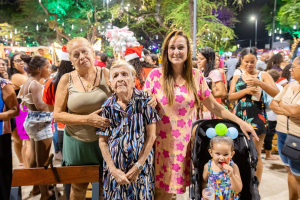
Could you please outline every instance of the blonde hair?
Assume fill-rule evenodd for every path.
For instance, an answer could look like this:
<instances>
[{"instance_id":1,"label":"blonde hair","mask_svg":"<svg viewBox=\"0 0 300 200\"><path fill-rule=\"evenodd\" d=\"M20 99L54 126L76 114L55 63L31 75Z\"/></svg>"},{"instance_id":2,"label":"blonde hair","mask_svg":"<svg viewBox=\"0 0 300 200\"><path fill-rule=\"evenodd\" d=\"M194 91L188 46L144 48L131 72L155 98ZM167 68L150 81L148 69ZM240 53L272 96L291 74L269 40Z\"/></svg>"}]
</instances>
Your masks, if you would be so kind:
<instances>
[{"instance_id":1,"label":"blonde hair","mask_svg":"<svg viewBox=\"0 0 300 200\"><path fill-rule=\"evenodd\" d=\"M110 68L110 72L109 74L110 80L112 79L111 74L111 72L113 68L117 68L122 66L126 66L129 70L131 76L134 81L136 76L136 71L133 66L126 62L127 61L122 60L118 60L113 62L111 67Z\"/></svg>"},{"instance_id":2,"label":"blonde hair","mask_svg":"<svg viewBox=\"0 0 300 200\"><path fill-rule=\"evenodd\" d=\"M186 35L183 31L179 30L175 30L170 33L169 33L164 42L163 46L162 59L161 63L163 68L163 90L168 100L168 106L172 106L173 103L175 98L174 93L174 84L175 84L173 76L173 69L171 63L168 58L168 46L170 42L170 40L174 37L176 38L180 36L184 37L186 40L187 48L188 48L186 61L184 62L183 73L183 78L186 80L185 85L188 91L188 92L192 91L194 95L197 107L200 107L200 100L199 100L193 76L192 67L193 69L192 58L192 51L190 46L188 37Z\"/></svg>"},{"instance_id":3,"label":"blonde hair","mask_svg":"<svg viewBox=\"0 0 300 200\"><path fill-rule=\"evenodd\" d=\"M70 56L71 56L71 51L72 53L71 49L73 48L74 44L74 43L79 42L89 44L86 46L92 49L93 49L91 44L90 43L86 38L80 37L76 37L74 38L67 43L67 50Z\"/></svg>"}]
</instances>

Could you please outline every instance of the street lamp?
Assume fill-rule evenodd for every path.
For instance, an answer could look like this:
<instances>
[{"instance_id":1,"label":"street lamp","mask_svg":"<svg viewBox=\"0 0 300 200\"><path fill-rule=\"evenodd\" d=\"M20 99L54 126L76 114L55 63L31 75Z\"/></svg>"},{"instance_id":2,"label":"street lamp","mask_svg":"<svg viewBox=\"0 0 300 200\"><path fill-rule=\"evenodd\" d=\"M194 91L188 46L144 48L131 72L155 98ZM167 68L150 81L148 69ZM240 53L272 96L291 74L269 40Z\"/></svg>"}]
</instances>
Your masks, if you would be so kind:
<instances>
[{"instance_id":1,"label":"street lamp","mask_svg":"<svg viewBox=\"0 0 300 200\"><path fill-rule=\"evenodd\" d=\"M253 16L251 18L252 21L256 20L255 21L255 47L257 47L257 18Z\"/></svg>"}]
</instances>

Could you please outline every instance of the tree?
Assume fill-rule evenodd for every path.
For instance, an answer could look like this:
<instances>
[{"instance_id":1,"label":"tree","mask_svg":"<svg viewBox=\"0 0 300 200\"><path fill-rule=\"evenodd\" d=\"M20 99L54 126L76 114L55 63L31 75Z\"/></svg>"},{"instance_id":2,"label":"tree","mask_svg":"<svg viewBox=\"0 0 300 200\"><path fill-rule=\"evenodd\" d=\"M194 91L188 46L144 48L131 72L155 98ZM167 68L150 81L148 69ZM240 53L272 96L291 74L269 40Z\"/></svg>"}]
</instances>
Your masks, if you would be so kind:
<instances>
[{"instance_id":1,"label":"tree","mask_svg":"<svg viewBox=\"0 0 300 200\"><path fill-rule=\"evenodd\" d=\"M113 16L115 20L118 19L121 23L125 24L128 16L130 20L129 26L139 37L145 34L152 44L158 42L156 38L164 39L168 32L174 29L182 29L189 35L192 37L193 23L193 0L186 1L178 0L151 0L137 1L132 0L128 9L121 3L116 3L111 10ZM233 39L235 36L232 28L236 22L234 13L229 9L224 8L221 3L216 3L216 1L202 0L198 0L197 27L198 32L197 34L198 46L211 46L217 50L221 48L225 50L229 48ZM231 2L227 2L226 0L227 5L235 3L237 1Z\"/></svg>"},{"instance_id":2,"label":"tree","mask_svg":"<svg viewBox=\"0 0 300 200\"><path fill-rule=\"evenodd\" d=\"M293 37L300 37L300 25L299 21L300 17L300 2L295 0L279 0L277 4L277 8L278 12L276 13L275 14L275 23L276 33L278 33L280 29L282 33L288 33ZM273 22L273 12L270 6L265 6L262 8L262 12L265 13L264 17L264 21L266 24L266 28L271 34L272 30ZM269 15L269 13L272 13L272 15Z\"/></svg>"},{"instance_id":3,"label":"tree","mask_svg":"<svg viewBox=\"0 0 300 200\"><path fill-rule=\"evenodd\" d=\"M103 4L97 0L89 1L59 0L19 0L17 5L6 6L14 11L8 15L9 17L4 20L20 31L21 40L27 43L34 38L39 44L50 45L54 40L63 44L72 38L79 36L86 37L91 43L95 42L97 37L102 37L99 33L101 30L104 36L104 31L102 27L112 18L109 12L103 11ZM0 8L0 13L4 11ZM3 36L1 32L0 36Z\"/></svg>"}]
</instances>

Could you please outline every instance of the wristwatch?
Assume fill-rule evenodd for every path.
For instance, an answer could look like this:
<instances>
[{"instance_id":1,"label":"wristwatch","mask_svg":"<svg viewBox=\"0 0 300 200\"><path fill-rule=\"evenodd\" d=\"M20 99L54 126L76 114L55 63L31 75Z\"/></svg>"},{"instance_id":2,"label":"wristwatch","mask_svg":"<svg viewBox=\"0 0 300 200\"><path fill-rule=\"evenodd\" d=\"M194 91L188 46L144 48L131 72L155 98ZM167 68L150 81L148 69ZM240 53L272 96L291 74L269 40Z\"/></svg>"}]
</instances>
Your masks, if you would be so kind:
<instances>
[{"instance_id":1,"label":"wristwatch","mask_svg":"<svg viewBox=\"0 0 300 200\"><path fill-rule=\"evenodd\" d=\"M137 163L136 161L135 166L137 166L137 167L141 172L143 170L143 166L138 162Z\"/></svg>"}]
</instances>

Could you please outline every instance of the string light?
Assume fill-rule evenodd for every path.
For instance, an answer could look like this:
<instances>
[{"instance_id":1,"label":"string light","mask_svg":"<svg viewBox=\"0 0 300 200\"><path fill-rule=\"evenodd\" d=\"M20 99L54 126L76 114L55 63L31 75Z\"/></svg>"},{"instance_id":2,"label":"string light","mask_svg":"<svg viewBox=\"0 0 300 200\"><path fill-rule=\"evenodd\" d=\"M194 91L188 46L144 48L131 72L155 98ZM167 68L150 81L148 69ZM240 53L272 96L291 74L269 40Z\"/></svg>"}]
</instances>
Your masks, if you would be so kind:
<instances>
[{"instance_id":1,"label":"string light","mask_svg":"<svg viewBox=\"0 0 300 200\"><path fill-rule=\"evenodd\" d=\"M283 33L282 32L280 28L279 34Z\"/></svg>"},{"instance_id":2,"label":"string light","mask_svg":"<svg viewBox=\"0 0 300 200\"><path fill-rule=\"evenodd\" d=\"M47 22L47 19L45 19L45 22Z\"/></svg>"},{"instance_id":3,"label":"string light","mask_svg":"<svg viewBox=\"0 0 300 200\"><path fill-rule=\"evenodd\" d=\"M80 31L82 32L83 30L81 27Z\"/></svg>"},{"instance_id":4,"label":"string light","mask_svg":"<svg viewBox=\"0 0 300 200\"><path fill-rule=\"evenodd\" d=\"M12 32L10 32L10 38L12 38Z\"/></svg>"},{"instance_id":5,"label":"string light","mask_svg":"<svg viewBox=\"0 0 300 200\"><path fill-rule=\"evenodd\" d=\"M294 24L293 29L296 29L296 25L295 26Z\"/></svg>"},{"instance_id":6,"label":"string light","mask_svg":"<svg viewBox=\"0 0 300 200\"><path fill-rule=\"evenodd\" d=\"M72 25L71 28L74 29L74 25Z\"/></svg>"},{"instance_id":7,"label":"string light","mask_svg":"<svg viewBox=\"0 0 300 200\"><path fill-rule=\"evenodd\" d=\"M15 29L15 34L17 34L17 29Z\"/></svg>"},{"instance_id":8,"label":"string light","mask_svg":"<svg viewBox=\"0 0 300 200\"><path fill-rule=\"evenodd\" d=\"M64 22L63 21L62 26L64 26Z\"/></svg>"},{"instance_id":9,"label":"string light","mask_svg":"<svg viewBox=\"0 0 300 200\"><path fill-rule=\"evenodd\" d=\"M36 30L38 31L39 30L39 26L37 24L36 26Z\"/></svg>"}]
</instances>

